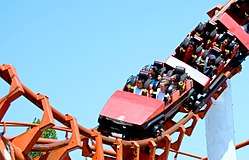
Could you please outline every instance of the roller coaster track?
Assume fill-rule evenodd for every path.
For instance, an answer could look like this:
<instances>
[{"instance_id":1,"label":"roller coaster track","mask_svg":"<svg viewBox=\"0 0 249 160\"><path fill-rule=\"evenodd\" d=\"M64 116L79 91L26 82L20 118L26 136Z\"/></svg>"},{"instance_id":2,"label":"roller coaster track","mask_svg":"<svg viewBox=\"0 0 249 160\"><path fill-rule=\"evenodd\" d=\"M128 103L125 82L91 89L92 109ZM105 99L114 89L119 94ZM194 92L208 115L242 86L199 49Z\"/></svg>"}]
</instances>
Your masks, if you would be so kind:
<instances>
[{"instance_id":1,"label":"roller coaster track","mask_svg":"<svg viewBox=\"0 0 249 160\"><path fill-rule=\"evenodd\" d=\"M191 136L198 121L204 118L207 112L213 104L211 98L217 99L221 93L226 89L226 80L231 78L236 74L241 71L242 66L240 64L222 68L219 73L222 77L222 82L218 84L214 91L210 92L205 101L205 105L199 110L189 110L182 106L176 114L180 114L184 115L180 120L176 121L169 119L163 124L166 129L162 134L156 137L147 138L139 140L127 140L103 135L95 129L89 129L81 126L73 116L67 114L65 115L61 113L52 106L46 96L39 93L35 93L21 82L13 65L4 64L0 66L0 77L10 85L9 93L0 99L0 123L4 130L0 137L0 159L25 160L32 159L27 155L32 151L40 151L42 155L33 159L37 160L70 160L69 152L76 149L81 149L83 157L90 157L95 160L111 160L115 159L120 160L155 160L153 159L163 160L168 159L169 153L174 151L176 159L179 154L198 159L208 159L198 156L181 152L180 147L185 136ZM249 34L244 31L238 24L242 23L230 14L228 10L232 5L236 5L240 3L248 3L248 1L240 1L232 0L222 6L217 6L207 13L211 18L209 22L220 24L217 27L223 26L227 32L230 32L233 37L237 39L239 45L238 49L244 53L245 57L247 56L249 47ZM12 102L16 101L19 97L24 97L43 111L43 115L40 124L36 124L19 122L2 121ZM68 137L64 140L57 140L40 138L43 131L48 128L51 128L65 132L65 134L70 133L71 137ZM11 138L4 134L7 127L29 127L30 129L23 133ZM249 144L249 142L246 141L236 146L237 150ZM248 4L243 7L237 8L249 12ZM56 126L54 122L56 120L65 126ZM178 133L177 139L173 142L172 135ZM156 149L160 149L164 152L158 153ZM233 25L226 23L227 21L232 22Z\"/></svg>"}]
</instances>

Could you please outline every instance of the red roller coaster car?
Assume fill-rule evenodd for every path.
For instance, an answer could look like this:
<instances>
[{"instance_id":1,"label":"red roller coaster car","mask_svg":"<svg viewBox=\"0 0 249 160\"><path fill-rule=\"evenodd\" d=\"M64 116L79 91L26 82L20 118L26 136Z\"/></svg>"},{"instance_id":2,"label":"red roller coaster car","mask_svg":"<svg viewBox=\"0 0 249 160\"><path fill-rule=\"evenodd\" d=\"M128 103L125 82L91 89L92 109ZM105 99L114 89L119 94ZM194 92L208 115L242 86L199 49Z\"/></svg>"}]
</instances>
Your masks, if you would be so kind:
<instances>
[{"instance_id":1,"label":"red roller coaster car","mask_svg":"<svg viewBox=\"0 0 249 160\"><path fill-rule=\"evenodd\" d=\"M163 125L166 121L174 116L177 111L182 105L187 110L197 112L202 111L211 99L211 97L218 98L226 86L226 80L236 73L240 71L242 63L248 55L249 43L249 10L248 12L249 4L247 0L233 1L228 7L223 8L217 7L207 13L212 18L207 22L201 23L191 32L187 36L183 41L175 50L173 55L164 62L155 61L153 65L148 65L142 68L138 75L130 77L122 91L116 91L108 101L101 112L98 120L99 124L98 129L104 134L112 136L119 136L125 139L134 139L160 135L166 129ZM218 9L220 15L214 15ZM159 98L159 91L163 98Z\"/></svg>"}]
</instances>

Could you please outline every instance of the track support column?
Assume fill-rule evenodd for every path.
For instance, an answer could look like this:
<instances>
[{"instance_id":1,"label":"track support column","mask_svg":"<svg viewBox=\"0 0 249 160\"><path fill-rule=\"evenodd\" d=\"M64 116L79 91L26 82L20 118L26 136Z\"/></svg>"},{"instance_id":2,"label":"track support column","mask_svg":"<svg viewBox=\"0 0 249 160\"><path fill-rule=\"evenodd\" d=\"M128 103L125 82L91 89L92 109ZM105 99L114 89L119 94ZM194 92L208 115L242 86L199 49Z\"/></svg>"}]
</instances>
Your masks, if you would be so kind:
<instances>
[{"instance_id":1,"label":"track support column","mask_svg":"<svg viewBox=\"0 0 249 160\"><path fill-rule=\"evenodd\" d=\"M206 135L207 145L208 159L211 160L236 160L236 154L234 142L234 127L232 101L231 91L231 87L229 83L228 82L228 86L226 90L221 95L218 100L213 100L213 105L210 109L207 115L206 120Z\"/></svg>"}]
</instances>

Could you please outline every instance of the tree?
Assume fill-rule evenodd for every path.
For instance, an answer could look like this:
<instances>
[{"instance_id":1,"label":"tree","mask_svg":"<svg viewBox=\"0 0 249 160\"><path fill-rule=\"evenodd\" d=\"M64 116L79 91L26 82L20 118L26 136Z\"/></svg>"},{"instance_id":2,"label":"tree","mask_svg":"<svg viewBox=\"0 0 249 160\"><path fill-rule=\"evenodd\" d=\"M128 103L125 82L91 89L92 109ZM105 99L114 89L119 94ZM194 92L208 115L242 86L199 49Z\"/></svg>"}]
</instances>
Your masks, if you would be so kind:
<instances>
[{"instance_id":1,"label":"tree","mask_svg":"<svg viewBox=\"0 0 249 160\"><path fill-rule=\"evenodd\" d=\"M57 134L55 129L47 128L49 129L45 129L42 134L41 137L41 138L56 139L57 139ZM39 157L43 154L41 152L37 151L33 151L29 153L29 157L33 158L38 157ZM41 122L39 118L35 118L32 123L35 124L40 124L40 122Z\"/></svg>"}]
</instances>

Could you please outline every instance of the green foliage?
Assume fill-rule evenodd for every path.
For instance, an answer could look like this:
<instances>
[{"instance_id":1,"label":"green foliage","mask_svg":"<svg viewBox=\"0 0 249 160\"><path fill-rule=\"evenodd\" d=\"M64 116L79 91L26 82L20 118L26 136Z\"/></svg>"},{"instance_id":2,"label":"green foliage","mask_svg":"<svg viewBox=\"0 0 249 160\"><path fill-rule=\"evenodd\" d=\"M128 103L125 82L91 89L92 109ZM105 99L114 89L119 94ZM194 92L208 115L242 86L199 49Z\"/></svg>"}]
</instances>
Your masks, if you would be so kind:
<instances>
[{"instance_id":1,"label":"green foliage","mask_svg":"<svg viewBox=\"0 0 249 160\"><path fill-rule=\"evenodd\" d=\"M47 129L42 133L41 137L44 138L53 139L57 139L57 135L55 130L53 129L49 129L51 128Z\"/></svg>"},{"instance_id":2,"label":"green foliage","mask_svg":"<svg viewBox=\"0 0 249 160\"><path fill-rule=\"evenodd\" d=\"M41 138L56 139L57 139L57 134L55 130L56 129L47 128L49 129L44 130L41 136ZM41 152L35 151L36 152L31 152L29 153L29 157L33 158L38 157L39 157L43 154ZM35 124L40 124L40 122L41 122L39 118L35 118L32 123Z\"/></svg>"},{"instance_id":3,"label":"green foliage","mask_svg":"<svg viewBox=\"0 0 249 160\"><path fill-rule=\"evenodd\" d=\"M43 154L42 153L37 151L33 151L29 153L29 157L33 158L38 157L39 157Z\"/></svg>"}]
</instances>

